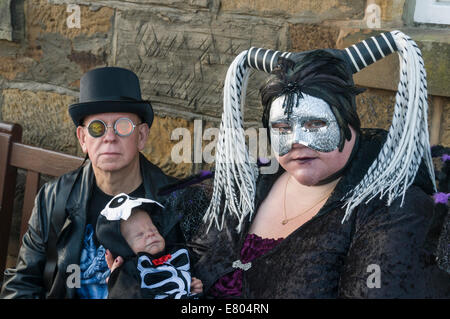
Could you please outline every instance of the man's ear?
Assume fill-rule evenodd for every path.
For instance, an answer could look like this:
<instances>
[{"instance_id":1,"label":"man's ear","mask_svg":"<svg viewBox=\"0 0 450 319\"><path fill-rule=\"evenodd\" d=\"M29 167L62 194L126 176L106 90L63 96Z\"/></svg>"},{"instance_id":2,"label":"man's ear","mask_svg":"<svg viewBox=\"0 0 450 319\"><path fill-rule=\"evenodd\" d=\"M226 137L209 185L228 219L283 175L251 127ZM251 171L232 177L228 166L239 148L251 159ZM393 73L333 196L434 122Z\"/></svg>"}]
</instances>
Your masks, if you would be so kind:
<instances>
[{"instance_id":1,"label":"man's ear","mask_svg":"<svg viewBox=\"0 0 450 319\"><path fill-rule=\"evenodd\" d=\"M84 129L82 126L78 126L76 131L78 140L80 144L82 150L85 154L87 153L86 140L86 134Z\"/></svg>"},{"instance_id":2,"label":"man's ear","mask_svg":"<svg viewBox=\"0 0 450 319\"><path fill-rule=\"evenodd\" d=\"M147 124L148 123L143 123L138 126L139 131L138 142L138 147L139 151L142 151L145 147L149 134L150 130Z\"/></svg>"}]
</instances>

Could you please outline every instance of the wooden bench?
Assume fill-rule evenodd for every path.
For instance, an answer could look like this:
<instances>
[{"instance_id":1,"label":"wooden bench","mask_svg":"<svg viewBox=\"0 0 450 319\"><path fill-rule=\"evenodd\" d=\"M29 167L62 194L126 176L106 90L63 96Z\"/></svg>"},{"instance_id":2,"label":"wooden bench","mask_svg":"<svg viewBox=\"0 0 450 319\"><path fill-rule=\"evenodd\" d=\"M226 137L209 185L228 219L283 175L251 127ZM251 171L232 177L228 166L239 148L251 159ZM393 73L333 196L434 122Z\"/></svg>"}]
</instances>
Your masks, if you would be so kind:
<instances>
[{"instance_id":1,"label":"wooden bench","mask_svg":"<svg viewBox=\"0 0 450 319\"><path fill-rule=\"evenodd\" d=\"M22 212L19 243L21 244L22 238L28 227L28 223L34 204L34 200L40 186L41 174L57 177L77 168L82 164L83 158L78 157L48 150L23 144L21 144L22 132L22 127L18 124L8 123L0 121L0 282L1 282L7 259L11 225L13 215L16 184L18 169L22 169L26 171L26 178Z\"/></svg>"}]
</instances>

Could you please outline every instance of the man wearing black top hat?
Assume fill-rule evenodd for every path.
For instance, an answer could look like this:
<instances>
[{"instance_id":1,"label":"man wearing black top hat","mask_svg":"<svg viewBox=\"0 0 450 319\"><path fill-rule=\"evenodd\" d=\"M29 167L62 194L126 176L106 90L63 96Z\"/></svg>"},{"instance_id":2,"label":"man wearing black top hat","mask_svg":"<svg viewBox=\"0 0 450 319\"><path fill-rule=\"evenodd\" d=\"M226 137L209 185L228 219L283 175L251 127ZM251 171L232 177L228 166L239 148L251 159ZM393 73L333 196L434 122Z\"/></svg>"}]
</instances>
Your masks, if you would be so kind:
<instances>
[{"instance_id":1,"label":"man wearing black top hat","mask_svg":"<svg viewBox=\"0 0 450 319\"><path fill-rule=\"evenodd\" d=\"M104 280L108 275L108 269L105 262L105 250L97 242L94 231L98 214L117 193L125 193L132 196L160 200L157 194L159 189L175 181L146 159L140 152L144 148L154 116L150 102L142 100L138 78L134 73L126 69L114 67L105 67L89 71L81 78L79 103L69 106L69 113L75 124L78 139L82 149L89 161L76 170L62 176L56 180L43 186L37 195L28 230L23 239L16 268L6 270L1 294L1 298L103 298L106 287ZM182 241L182 233L176 223L176 219L169 211L165 217L165 228L161 233L174 242Z\"/></svg>"}]
</instances>

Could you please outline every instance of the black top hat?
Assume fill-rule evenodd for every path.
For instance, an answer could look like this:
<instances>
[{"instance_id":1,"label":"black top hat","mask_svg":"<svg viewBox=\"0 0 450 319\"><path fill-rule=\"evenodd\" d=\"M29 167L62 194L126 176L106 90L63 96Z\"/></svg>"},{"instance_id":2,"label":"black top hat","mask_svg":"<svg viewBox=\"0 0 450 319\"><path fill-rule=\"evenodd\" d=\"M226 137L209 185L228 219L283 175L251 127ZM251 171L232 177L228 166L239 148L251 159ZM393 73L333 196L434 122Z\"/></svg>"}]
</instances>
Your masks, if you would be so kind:
<instances>
[{"instance_id":1,"label":"black top hat","mask_svg":"<svg viewBox=\"0 0 450 319\"><path fill-rule=\"evenodd\" d=\"M135 73L127 69L116 67L102 67L90 71L83 75L80 82L80 94L79 103L73 104L69 106L69 113L76 126L81 125L84 117L94 114L114 112L124 112L137 114L150 128L154 117L152 106L149 101L142 101L139 80Z\"/></svg>"}]
</instances>

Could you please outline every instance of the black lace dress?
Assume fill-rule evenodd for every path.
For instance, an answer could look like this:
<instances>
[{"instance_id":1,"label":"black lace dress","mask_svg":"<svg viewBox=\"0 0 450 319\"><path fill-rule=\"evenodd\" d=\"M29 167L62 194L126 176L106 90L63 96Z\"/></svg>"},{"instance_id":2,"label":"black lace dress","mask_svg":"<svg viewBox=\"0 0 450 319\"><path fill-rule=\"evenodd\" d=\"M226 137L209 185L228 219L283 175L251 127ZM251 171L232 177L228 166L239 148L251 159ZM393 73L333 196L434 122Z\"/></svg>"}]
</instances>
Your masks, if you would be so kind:
<instances>
[{"instance_id":1,"label":"black lace dress","mask_svg":"<svg viewBox=\"0 0 450 319\"><path fill-rule=\"evenodd\" d=\"M400 198L387 208L385 201L377 198L357 208L347 222L342 223L344 212L341 200L345 193L358 183L376 156L386 136L385 132L378 130L365 130L361 136L358 150L332 195L316 216L300 227L263 255L252 260L251 267L242 273L242 298L450 298L450 275L438 267L432 252L424 247L433 217L434 204L431 196L432 190L425 170L421 169L413 185L408 189L402 207ZM235 262L241 259L240 253L248 233L250 222L246 222L241 233L236 233L237 220L229 216L220 232L213 226L207 234L205 224L195 239L197 259L194 269L194 275L203 281L205 294L213 297L211 288L223 277L236 271ZM276 174L259 176L255 203L256 211L276 180L284 172L281 168Z\"/></svg>"}]
</instances>

